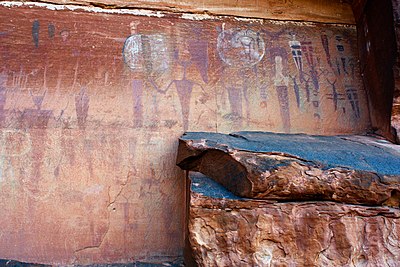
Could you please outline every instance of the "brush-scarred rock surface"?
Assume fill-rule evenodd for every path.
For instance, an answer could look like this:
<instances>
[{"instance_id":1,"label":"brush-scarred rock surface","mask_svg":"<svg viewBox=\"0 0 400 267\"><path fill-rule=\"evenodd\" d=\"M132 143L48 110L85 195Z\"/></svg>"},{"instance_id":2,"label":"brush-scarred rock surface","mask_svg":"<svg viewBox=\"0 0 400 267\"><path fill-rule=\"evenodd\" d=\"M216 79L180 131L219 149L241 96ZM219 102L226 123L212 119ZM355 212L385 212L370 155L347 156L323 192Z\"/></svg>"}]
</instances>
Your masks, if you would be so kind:
<instances>
[{"instance_id":1,"label":"brush-scarred rock surface","mask_svg":"<svg viewBox=\"0 0 400 267\"><path fill-rule=\"evenodd\" d=\"M212 180L193 172L190 176L192 181L189 208L189 239L195 260L199 266L398 266L400 259L400 210L386 207L371 207L330 202L291 202L279 203L265 200L245 199L237 197Z\"/></svg>"},{"instance_id":2,"label":"brush-scarred rock surface","mask_svg":"<svg viewBox=\"0 0 400 267\"><path fill-rule=\"evenodd\" d=\"M212 133L188 133L181 137L179 147L177 163L183 169L201 172L218 182L236 195L248 198L291 201L322 200L353 204L380 205L399 207L400 197L400 149L395 145L391 145L385 141L368 137L350 136L317 136L280 134L256 132L241 132L228 135Z\"/></svg>"}]
</instances>

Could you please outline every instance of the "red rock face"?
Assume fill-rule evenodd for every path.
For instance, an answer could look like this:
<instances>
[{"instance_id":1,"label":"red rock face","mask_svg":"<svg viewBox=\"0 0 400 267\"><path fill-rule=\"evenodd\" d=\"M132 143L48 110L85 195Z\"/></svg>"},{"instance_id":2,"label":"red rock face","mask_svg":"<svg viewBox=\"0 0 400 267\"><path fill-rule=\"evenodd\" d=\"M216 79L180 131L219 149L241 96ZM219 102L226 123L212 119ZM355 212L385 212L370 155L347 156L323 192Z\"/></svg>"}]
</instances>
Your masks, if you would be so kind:
<instances>
[{"instance_id":1,"label":"red rock face","mask_svg":"<svg viewBox=\"0 0 400 267\"><path fill-rule=\"evenodd\" d=\"M179 15L150 12L150 16L88 12L81 10L52 10L38 7L8 6L4 2L0 7L0 189L1 227L0 257L25 261L57 264L123 262L158 256L175 256L180 254L183 243L183 173L175 165L177 139L185 130L204 131L261 130L329 134L365 131L370 123L357 63L356 32L354 27L319 24L263 21L245 21L223 18L192 20Z\"/></svg>"}]
</instances>

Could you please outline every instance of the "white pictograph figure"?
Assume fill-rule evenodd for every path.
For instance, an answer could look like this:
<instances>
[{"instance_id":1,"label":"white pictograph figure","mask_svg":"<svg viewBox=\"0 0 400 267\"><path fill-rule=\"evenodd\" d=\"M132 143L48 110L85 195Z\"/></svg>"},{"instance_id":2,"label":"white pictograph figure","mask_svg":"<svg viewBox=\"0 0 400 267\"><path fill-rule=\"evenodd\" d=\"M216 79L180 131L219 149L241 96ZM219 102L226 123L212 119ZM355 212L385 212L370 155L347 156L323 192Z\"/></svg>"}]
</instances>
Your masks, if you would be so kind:
<instances>
[{"instance_id":1,"label":"white pictograph figure","mask_svg":"<svg viewBox=\"0 0 400 267\"><path fill-rule=\"evenodd\" d=\"M283 70L282 57L280 56L276 56L275 59L275 72L274 85L277 86L288 86L289 78L283 74Z\"/></svg>"},{"instance_id":2,"label":"white pictograph figure","mask_svg":"<svg viewBox=\"0 0 400 267\"><path fill-rule=\"evenodd\" d=\"M126 39L123 48L123 53L122 51L124 61L127 66L133 70L142 70L143 66L143 62L142 53L143 50L142 45L142 35L137 33L136 29L140 22L134 21L130 23L130 25L131 35Z\"/></svg>"},{"instance_id":3,"label":"white pictograph figure","mask_svg":"<svg viewBox=\"0 0 400 267\"><path fill-rule=\"evenodd\" d=\"M292 57L295 63L296 67L299 72L301 82L303 79L303 67L302 56L301 45L300 41L296 40L296 38L295 34L292 34L292 40L288 42L291 49Z\"/></svg>"},{"instance_id":4,"label":"white pictograph figure","mask_svg":"<svg viewBox=\"0 0 400 267\"><path fill-rule=\"evenodd\" d=\"M261 34L250 29L243 29L233 28L226 30L222 29L218 37L217 44L217 49L220 57L222 61L228 65L232 66L241 67L249 67L254 65L261 61L264 56L265 52L265 45L264 41L260 35Z\"/></svg>"}]
</instances>

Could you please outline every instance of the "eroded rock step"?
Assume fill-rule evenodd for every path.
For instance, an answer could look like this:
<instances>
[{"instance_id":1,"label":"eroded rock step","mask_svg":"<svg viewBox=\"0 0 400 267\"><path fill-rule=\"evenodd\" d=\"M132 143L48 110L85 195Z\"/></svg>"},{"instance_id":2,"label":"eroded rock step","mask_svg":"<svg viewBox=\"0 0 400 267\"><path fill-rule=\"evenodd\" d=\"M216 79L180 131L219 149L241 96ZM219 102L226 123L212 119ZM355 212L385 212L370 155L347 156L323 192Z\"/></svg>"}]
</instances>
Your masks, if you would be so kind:
<instances>
[{"instance_id":1,"label":"eroded rock step","mask_svg":"<svg viewBox=\"0 0 400 267\"><path fill-rule=\"evenodd\" d=\"M290 202L280 203L271 201L241 198L236 196L214 181L198 173L190 173L191 184L190 193L188 226L189 230L189 239L195 260L199 266L398 266L400 259L400 210L387 207L371 207L330 202Z\"/></svg>"}]
</instances>

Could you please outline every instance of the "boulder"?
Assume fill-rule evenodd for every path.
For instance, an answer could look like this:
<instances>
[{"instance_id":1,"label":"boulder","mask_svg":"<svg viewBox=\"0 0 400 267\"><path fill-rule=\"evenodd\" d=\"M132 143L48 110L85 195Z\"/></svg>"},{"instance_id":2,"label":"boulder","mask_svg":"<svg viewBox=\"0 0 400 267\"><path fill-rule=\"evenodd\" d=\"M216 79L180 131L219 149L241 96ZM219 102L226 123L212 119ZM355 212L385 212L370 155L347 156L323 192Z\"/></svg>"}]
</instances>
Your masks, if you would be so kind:
<instances>
[{"instance_id":1,"label":"boulder","mask_svg":"<svg viewBox=\"0 0 400 267\"><path fill-rule=\"evenodd\" d=\"M177 165L186 170L200 172L221 184L235 195L246 198L286 201L331 201L350 204L377 205L384 205L394 207L399 207L400 201L400 148L383 140L375 138L358 136L315 136L300 134L280 134L261 132L239 132L228 135L224 134L199 132L197 133L187 133L180 138L177 161Z\"/></svg>"}]
</instances>

